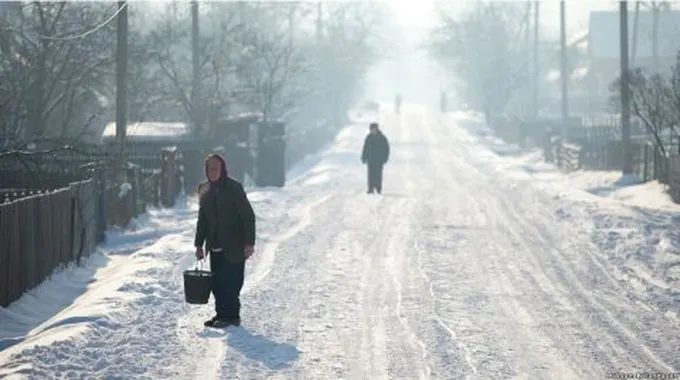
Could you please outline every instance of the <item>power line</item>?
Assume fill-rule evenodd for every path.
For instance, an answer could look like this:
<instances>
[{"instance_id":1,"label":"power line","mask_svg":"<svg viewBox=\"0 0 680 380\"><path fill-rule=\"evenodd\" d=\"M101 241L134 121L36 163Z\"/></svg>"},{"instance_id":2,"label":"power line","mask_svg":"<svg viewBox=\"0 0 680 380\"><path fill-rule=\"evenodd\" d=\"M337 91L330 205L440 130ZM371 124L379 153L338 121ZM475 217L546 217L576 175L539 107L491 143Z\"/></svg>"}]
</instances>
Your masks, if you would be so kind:
<instances>
[{"instance_id":1,"label":"power line","mask_svg":"<svg viewBox=\"0 0 680 380\"><path fill-rule=\"evenodd\" d=\"M65 41L82 39L100 30L116 19L117 16L121 13L123 9L126 9L128 5L127 0L123 6L118 8L114 14L110 16L101 23L93 28L84 32L72 35L62 36L50 36L39 34L36 36L40 39L50 40L57 41ZM11 27L7 27L6 29L14 32L18 32L15 28Z\"/></svg>"}]
</instances>

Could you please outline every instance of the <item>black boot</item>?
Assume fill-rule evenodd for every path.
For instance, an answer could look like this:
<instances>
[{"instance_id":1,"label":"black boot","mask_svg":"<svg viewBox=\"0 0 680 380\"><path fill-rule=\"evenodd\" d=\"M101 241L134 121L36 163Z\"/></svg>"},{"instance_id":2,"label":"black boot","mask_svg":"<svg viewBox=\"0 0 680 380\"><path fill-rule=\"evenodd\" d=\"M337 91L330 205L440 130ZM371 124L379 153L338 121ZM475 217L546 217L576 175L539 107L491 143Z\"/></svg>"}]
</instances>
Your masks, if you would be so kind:
<instances>
[{"instance_id":1,"label":"black boot","mask_svg":"<svg viewBox=\"0 0 680 380\"><path fill-rule=\"evenodd\" d=\"M219 328L231 326L240 326L241 321L240 318L228 318L226 319L218 319L213 322L212 327Z\"/></svg>"},{"instance_id":2,"label":"black boot","mask_svg":"<svg viewBox=\"0 0 680 380\"><path fill-rule=\"evenodd\" d=\"M204 322L204 326L208 327L212 327L214 324L218 319L217 314L210 319Z\"/></svg>"}]
</instances>

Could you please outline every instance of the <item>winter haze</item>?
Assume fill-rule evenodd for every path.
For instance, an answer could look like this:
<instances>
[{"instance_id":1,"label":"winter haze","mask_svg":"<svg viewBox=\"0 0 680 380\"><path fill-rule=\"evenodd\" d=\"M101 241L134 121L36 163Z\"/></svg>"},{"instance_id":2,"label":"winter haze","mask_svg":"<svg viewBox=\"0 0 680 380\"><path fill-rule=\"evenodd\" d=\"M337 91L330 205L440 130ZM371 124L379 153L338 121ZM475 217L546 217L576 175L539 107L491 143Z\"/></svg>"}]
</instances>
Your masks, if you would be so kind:
<instances>
[{"instance_id":1,"label":"winter haze","mask_svg":"<svg viewBox=\"0 0 680 380\"><path fill-rule=\"evenodd\" d=\"M668 2L629 3L629 73L621 75L619 2L567 1L564 45L560 37L560 2L419 1L191 2L0 2L0 379L114 379L548 379L671 378L680 376L680 204L680 161L677 126L680 115L680 16Z\"/></svg>"}]
</instances>

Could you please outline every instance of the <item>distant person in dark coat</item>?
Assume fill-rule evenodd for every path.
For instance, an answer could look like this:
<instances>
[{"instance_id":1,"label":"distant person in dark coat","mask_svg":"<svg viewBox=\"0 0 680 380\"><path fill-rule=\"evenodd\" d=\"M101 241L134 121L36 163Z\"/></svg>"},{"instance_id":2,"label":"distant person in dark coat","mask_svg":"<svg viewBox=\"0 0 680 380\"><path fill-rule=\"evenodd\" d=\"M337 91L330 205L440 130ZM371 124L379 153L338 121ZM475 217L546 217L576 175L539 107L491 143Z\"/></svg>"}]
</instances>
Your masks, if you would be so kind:
<instances>
[{"instance_id":1,"label":"distant person in dark coat","mask_svg":"<svg viewBox=\"0 0 680 380\"><path fill-rule=\"evenodd\" d=\"M204 323L205 326L224 327L231 325L240 325L240 294L244 281L245 261L254 253L255 235L255 215L241 183L229 177L225 160L217 154L210 154L205 162L205 169L208 180L199 187L199 208L195 239L196 256L199 260L205 257L203 245L210 256L212 279L212 290L215 300L216 315Z\"/></svg>"},{"instance_id":2,"label":"distant person in dark coat","mask_svg":"<svg viewBox=\"0 0 680 380\"><path fill-rule=\"evenodd\" d=\"M382 189L383 166L389 160L390 148L388 140L379 128L378 124L374 122L369 125L370 132L365 139L362 151L361 159L364 164L367 164L368 173L368 193L374 192L381 193Z\"/></svg>"}]
</instances>

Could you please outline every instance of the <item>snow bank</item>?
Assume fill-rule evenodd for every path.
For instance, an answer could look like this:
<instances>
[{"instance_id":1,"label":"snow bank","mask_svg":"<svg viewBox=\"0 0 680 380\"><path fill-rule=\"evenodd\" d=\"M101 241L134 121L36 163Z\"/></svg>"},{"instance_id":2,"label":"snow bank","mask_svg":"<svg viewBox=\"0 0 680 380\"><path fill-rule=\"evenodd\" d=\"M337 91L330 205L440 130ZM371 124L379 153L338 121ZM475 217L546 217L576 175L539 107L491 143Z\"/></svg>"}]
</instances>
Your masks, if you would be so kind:
<instances>
[{"instance_id":1,"label":"snow bank","mask_svg":"<svg viewBox=\"0 0 680 380\"><path fill-rule=\"evenodd\" d=\"M72 265L55 272L39 286L30 290L7 308L0 308L0 378L26 373L39 377L49 377L57 373L87 373L93 376L112 374L125 378L134 378L142 374L157 378L187 378L197 369L175 360L180 357L201 357L210 346L190 342L196 339L188 329L211 313L210 308L190 308L183 300L182 271L196 264L192 252L196 205L193 198L181 198L172 209L151 209L130 224L131 229L112 229L106 232L108 241L78 267ZM248 188L248 196L257 212L257 222L264 226L258 238L263 247L255 259L268 262L247 273L248 278L264 277L273 264L274 252L278 242L271 239L300 222L299 218L289 216L292 204L314 194L298 191L296 196L291 196L289 187L302 186L314 193L324 194L346 175L342 163L352 160L354 169L360 166L356 141L367 132L363 125L353 125L338 135L331 148L310 156L288 173L289 185L285 188ZM83 358L83 363L73 363L68 357ZM279 350L282 344L273 348Z\"/></svg>"},{"instance_id":2,"label":"snow bank","mask_svg":"<svg viewBox=\"0 0 680 380\"><path fill-rule=\"evenodd\" d=\"M553 165L543 162L542 152L537 149L522 150L504 143L488 132L482 117L469 114L450 114L446 116L465 128L474 136L472 140L487 149L479 149L475 154L488 160L501 175L528 183L552 195L559 200L556 215L590 233L593 244L606 254L605 260L618 280L632 288L640 297L671 318L680 318L680 232L677 227L680 222L680 205L674 203L666 192L666 187L657 181L643 183L634 175L623 176L619 171L577 171L564 174Z\"/></svg>"}]
</instances>

